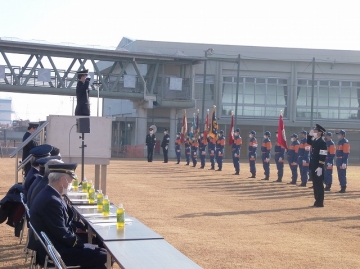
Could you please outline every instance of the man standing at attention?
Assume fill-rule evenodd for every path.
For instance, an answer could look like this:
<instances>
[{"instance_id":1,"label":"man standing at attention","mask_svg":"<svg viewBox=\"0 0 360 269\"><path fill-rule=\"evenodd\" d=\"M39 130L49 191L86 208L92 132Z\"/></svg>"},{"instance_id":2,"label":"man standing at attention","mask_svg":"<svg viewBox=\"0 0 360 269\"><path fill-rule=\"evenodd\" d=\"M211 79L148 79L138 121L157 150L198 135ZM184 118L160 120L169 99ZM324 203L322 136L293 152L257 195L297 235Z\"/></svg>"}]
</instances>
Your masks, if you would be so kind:
<instances>
[{"instance_id":1,"label":"man standing at attention","mask_svg":"<svg viewBox=\"0 0 360 269\"><path fill-rule=\"evenodd\" d=\"M291 140L292 142L289 149L288 150L288 162L291 170L292 176L292 181L287 184L290 184L296 185L296 183L298 176L297 167L298 169L298 155L299 145L298 136L295 132L291 137Z\"/></svg>"},{"instance_id":2,"label":"man standing at attention","mask_svg":"<svg viewBox=\"0 0 360 269\"><path fill-rule=\"evenodd\" d=\"M30 154L30 150L35 147L37 146L37 142L35 140L31 140L23 147L22 160L23 162ZM27 129L27 132L24 134L22 142L23 142L38 128L39 124L37 123L29 123L29 125ZM24 176L25 178L27 174L31 168L31 164L29 161L24 167Z\"/></svg>"},{"instance_id":3,"label":"man standing at attention","mask_svg":"<svg viewBox=\"0 0 360 269\"><path fill-rule=\"evenodd\" d=\"M153 153L156 141L156 138L152 127L150 127L149 130L149 132L146 137L147 155L148 162L152 162L153 158Z\"/></svg>"},{"instance_id":4,"label":"man standing at attention","mask_svg":"<svg viewBox=\"0 0 360 269\"><path fill-rule=\"evenodd\" d=\"M336 150L336 163L339 181L340 183L341 189L338 193L345 193L347 184L346 173L346 171L348 163L348 158L350 151L350 146L349 141L345 138L346 134L345 130L341 130L337 133L338 137L338 142Z\"/></svg>"},{"instance_id":5,"label":"man standing at attention","mask_svg":"<svg viewBox=\"0 0 360 269\"><path fill-rule=\"evenodd\" d=\"M175 144L175 150L177 159L177 163L175 164L179 164L180 163L181 155L181 137L180 139L181 134L182 133L178 132L176 137Z\"/></svg>"},{"instance_id":6,"label":"man standing at attention","mask_svg":"<svg viewBox=\"0 0 360 269\"><path fill-rule=\"evenodd\" d=\"M275 181L273 182L282 182L284 167L284 162L285 148L282 144L281 146L280 143L276 142L274 149L275 153L275 162L277 167L278 173L278 179ZM276 137L278 137L278 132L276 132Z\"/></svg>"},{"instance_id":7,"label":"man standing at attention","mask_svg":"<svg viewBox=\"0 0 360 269\"><path fill-rule=\"evenodd\" d=\"M271 133L268 131L266 131L263 136L264 138L261 149L262 153L262 160L263 164L264 172L265 177L261 180L269 180L270 174L270 152L272 147L271 140L270 142Z\"/></svg>"},{"instance_id":8,"label":"man standing at attention","mask_svg":"<svg viewBox=\"0 0 360 269\"><path fill-rule=\"evenodd\" d=\"M168 133L168 129L166 127L164 130L164 136L162 141L161 146L163 150L164 159L164 163L168 163L168 150L170 139L170 137Z\"/></svg>"},{"instance_id":9,"label":"man standing at attention","mask_svg":"<svg viewBox=\"0 0 360 269\"><path fill-rule=\"evenodd\" d=\"M88 76L88 70L86 69L81 71L77 72L78 78L76 89L77 105L75 111L75 116L90 116L90 112L89 93L89 84L91 77Z\"/></svg>"},{"instance_id":10,"label":"man standing at attention","mask_svg":"<svg viewBox=\"0 0 360 269\"><path fill-rule=\"evenodd\" d=\"M250 169L251 174L252 174L250 178L256 178L256 159L257 155L256 152L258 145L257 139L255 138L256 132L253 130L249 132L249 145L248 149L249 153L248 154Z\"/></svg>"},{"instance_id":11,"label":"man standing at attention","mask_svg":"<svg viewBox=\"0 0 360 269\"><path fill-rule=\"evenodd\" d=\"M234 137L232 145L233 164L235 169L235 174L233 175L239 175L240 169L240 163L239 161L240 157L240 153L242 142L242 140L240 134L240 130L241 129L237 128L234 133Z\"/></svg>"}]
</instances>

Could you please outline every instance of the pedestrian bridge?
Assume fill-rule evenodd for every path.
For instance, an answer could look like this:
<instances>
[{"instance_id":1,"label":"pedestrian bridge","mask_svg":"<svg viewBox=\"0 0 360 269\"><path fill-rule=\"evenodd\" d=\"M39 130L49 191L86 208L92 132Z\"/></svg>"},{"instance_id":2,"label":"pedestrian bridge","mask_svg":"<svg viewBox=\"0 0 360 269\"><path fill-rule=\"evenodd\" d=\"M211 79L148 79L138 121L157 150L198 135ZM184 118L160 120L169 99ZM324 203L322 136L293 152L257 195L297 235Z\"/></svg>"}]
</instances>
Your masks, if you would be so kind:
<instances>
[{"instance_id":1,"label":"pedestrian bridge","mask_svg":"<svg viewBox=\"0 0 360 269\"><path fill-rule=\"evenodd\" d=\"M194 65L198 64L205 60L204 58L189 57L181 54L177 55L168 55L145 53L135 53L122 49L116 49L85 47L80 47L73 44L50 44L45 42L21 41L8 38L0 38L0 91L9 92L35 94L45 94L75 96L76 81L77 79L76 72L85 68L90 70L92 78L90 96L95 97L115 99L127 99L137 102L147 108L152 108L153 105L170 108L194 108L194 101L192 97L194 76Z\"/></svg>"}]
</instances>

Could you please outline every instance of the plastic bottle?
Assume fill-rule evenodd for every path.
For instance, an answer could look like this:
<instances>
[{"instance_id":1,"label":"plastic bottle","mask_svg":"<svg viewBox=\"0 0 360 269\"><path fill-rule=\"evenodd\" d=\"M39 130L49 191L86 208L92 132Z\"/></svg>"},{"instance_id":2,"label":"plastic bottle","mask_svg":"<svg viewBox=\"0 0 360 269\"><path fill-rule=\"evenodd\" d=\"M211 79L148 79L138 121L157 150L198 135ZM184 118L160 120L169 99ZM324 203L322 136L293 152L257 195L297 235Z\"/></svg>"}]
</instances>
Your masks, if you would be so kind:
<instances>
[{"instance_id":1,"label":"plastic bottle","mask_svg":"<svg viewBox=\"0 0 360 269\"><path fill-rule=\"evenodd\" d=\"M105 195L103 201L103 214L104 216L108 216L110 212L110 202L107 195Z\"/></svg>"},{"instance_id":2,"label":"plastic bottle","mask_svg":"<svg viewBox=\"0 0 360 269\"><path fill-rule=\"evenodd\" d=\"M88 194L89 196L89 203L91 204L95 203L95 191L93 183L90 187Z\"/></svg>"},{"instance_id":3,"label":"plastic bottle","mask_svg":"<svg viewBox=\"0 0 360 269\"><path fill-rule=\"evenodd\" d=\"M82 192L85 193L86 193L88 189L88 185L86 179L84 179L84 181L82 183Z\"/></svg>"},{"instance_id":4,"label":"plastic bottle","mask_svg":"<svg viewBox=\"0 0 360 269\"><path fill-rule=\"evenodd\" d=\"M93 183L92 184L92 180L89 180L87 184L87 192L89 193L91 187Z\"/></svg>"},{"instance_id":5,"label":"plastic bottle","mask_svg":"<svg viewBox=\"0 0 360 269\"><path fill-rule=\"evenodd\" d=\"M75 178L72 183L74 193L75 192L79 191L78 190L78 180L79 179Z\"/></svg>"},{"instance_id":6,"label":"plastic bottle","mask_svg":"<svg viewBox=\"0 0 360 269\"><path fill-rule=\"evenodd\" d=\"M102 192L102 190L98 190L98 193L96 199L97 197L97 208L98 210L102 210L103 206L103 197L104 199Z\"/></svg>"},{"instance_id":7,"label":"plastic bottle","mask_svg":"<svg viewBox=\"0 0 360 269\"><path fill-rule=\"evenodd\" d=\"M119 204L119 206L116 212L117 220L117 225L118 229L120 227L124 227L125 223L125 211L122 204Z\"/></svg>"}]
</instances>

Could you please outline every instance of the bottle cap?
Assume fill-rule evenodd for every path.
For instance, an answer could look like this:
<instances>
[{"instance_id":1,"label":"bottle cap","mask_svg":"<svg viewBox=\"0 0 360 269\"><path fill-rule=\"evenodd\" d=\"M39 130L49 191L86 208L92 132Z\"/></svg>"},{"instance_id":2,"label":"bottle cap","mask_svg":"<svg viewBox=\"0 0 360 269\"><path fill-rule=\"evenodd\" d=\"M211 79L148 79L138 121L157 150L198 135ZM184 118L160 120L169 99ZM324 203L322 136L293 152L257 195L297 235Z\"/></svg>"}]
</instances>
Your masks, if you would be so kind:
<instances>
[{"instance_id":1,"label":"bottle cap","mask_svg":"<svg viewBox=\"0 0 360 269\"><path fill-rule=\"evenodd\" d=\"M123 204L121 202L119 205L119 208L123 208Z\"/></svg>"},{"instance_id":2,"label":"bottle cap","mask_svg":"<svg viewBox=\"0 0 360 269\"><path fill-rule=\"evenodd\" d=\"M108 199L108 195L105 195L104 198L107 199Z\"/></svg>"},{"instance_id":3,"label":"bottle cap","mask_svg":"<svg viewBox=\"0 0 360 269\"><path fill-rule=\"evenodd\" d=\"M98 193L102 193L102 190L98 190Z\"/></svg>"}]
</instances>

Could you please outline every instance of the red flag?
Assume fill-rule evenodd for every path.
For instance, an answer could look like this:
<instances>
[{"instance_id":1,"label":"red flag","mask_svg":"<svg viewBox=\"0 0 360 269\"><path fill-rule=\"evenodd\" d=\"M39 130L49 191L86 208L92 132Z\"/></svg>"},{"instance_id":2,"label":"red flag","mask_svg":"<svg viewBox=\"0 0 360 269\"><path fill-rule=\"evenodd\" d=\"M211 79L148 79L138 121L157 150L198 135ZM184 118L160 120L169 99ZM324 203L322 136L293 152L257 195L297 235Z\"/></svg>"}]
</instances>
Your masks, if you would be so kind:
<instances>
[{"instance_id":1,"label":"red flag","mask_svg":"<svg viewBox=\"0 0 360 269\"><path fill-rule=\"evenodd\" d=\"M205 122L204 131L204 137L206 138L208 133L209 125L209 110L207 110L207 114Z\"/></svg>"},{"instance_id":2,"label":"red flag","mask_svg":"<svg viewBox=\"0 0 360 269\"><path fill-rule=\"evenodd\" d=\"M232 145L234 140L234 115L232 114L230 129L229 136L228 145Z\"/></svg>"},{"instance_id":3,"label":"red flag","mask_svg":"<svg viewBox=\"0 0 360 269\"><path fill-rule=\"evenodd\" d=\"M282 113L280 113L278 128L278 135L277 142L281 145L287 149L288 149L286 139L285 129L283 120Z\"/></svg>"},{"instance_id":4,"label":"red flag","mask_svg":"<svg viewBox=\"0 0 360 269\"><path fill-rule=\"evenodd\" d=\"M187 123L186 110L184 110L184 113L182 123L181 135L180 139L181 143L185 143L184 142L186 136L187 130Z\"/></svg>"}]
</instances>

